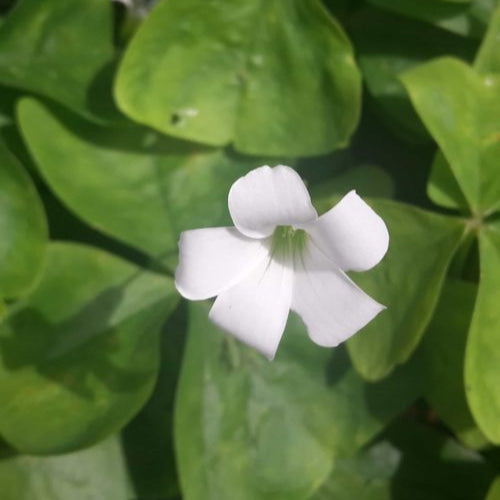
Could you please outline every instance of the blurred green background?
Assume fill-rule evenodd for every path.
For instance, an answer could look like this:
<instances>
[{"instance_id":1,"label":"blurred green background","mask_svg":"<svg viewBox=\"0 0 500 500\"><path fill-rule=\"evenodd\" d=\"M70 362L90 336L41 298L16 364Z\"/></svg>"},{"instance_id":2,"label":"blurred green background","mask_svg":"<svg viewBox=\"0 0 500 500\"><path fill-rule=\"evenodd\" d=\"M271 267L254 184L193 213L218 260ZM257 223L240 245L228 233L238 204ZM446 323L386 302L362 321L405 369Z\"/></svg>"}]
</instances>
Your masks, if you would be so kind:
<instances>
[{"instance_id":1,"label":"blurred green background","mask_svg":"<svg viewBox=\"0 0 500 500\"><path fill-rule=\"evenodd\" d=\"M112 2L105 0L1 0L0 11L0 500L500 500L500 6L493 0L175 0ZM342 347L327 350L311 343L300 320L292 314L276 359L272 363L216 329L207 319L209 304L181 301L173 284L179 232L189 229L230 224L226 196L233 181L258 165L281 163L295 167L305 180L320 213L326 211L346 192L355 188L386 221L392 239L387 257L373 271L351 277L388 309Z\"/></svg>"}]
</instances>

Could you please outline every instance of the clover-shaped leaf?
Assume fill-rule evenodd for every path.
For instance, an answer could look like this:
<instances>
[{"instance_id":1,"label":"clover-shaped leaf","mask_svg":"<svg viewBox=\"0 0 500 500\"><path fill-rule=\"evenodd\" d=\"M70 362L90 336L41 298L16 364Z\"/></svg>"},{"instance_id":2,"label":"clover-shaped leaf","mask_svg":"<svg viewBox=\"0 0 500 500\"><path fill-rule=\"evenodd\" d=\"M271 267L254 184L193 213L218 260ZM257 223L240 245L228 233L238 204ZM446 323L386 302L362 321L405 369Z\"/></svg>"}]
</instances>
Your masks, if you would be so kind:
<instances>
[{"instance_id":1,"label":"clover-shaped leaf","mask_svg":"<svg viewBox=\"0 0 500 500\"><path fill-rule=\"evenodd\" d=\"M10 310L0 327L0 397L2 404L0 415L0 434L12 445L22 451L41 454L71 451L94 443L123 426L144 403L151 391L156 377L159 361L158 334L162 321L178 301L171 280L163 276L143 271L132 265L100 250L75 244L56 243L50 246L43 275L34 292Z\"/></svg>"},{"instance_id":2,"label":"clover-shaped leaf","mask_svg":"<svg viewBox=\"0 0 500 500\"><path fill-rule=\"evenodd\" d=\"M171 0L161 3L153 10L127 49L118 74L115 91L119 107L133 119L173 136L212 145L225 145L234 141L235 148L243 153L301 156L325 153L345 145L358 121L360 92L360 78L349 42L341 27L328 13L318 0L295 0L279 1L237 0L230 2L219 0Z\"/></svg>"},{"instance_id":3,"label":"clover-shaped leaf","mask_svg":"<svg viewBox=\"0 0 500 500\"><path fill-rule=\"evenodd\" d=\"M0 83L48 97L88 116L114 116L114 111L109 90L105 87L107 66L113 57L112 36L112 10L111 2L100 0L43 0L20 0L13 8L0 27Z\"/></svg>"},{"instance_id":4,"label":"clover-shaped leaf","mask_svg":"<svg viewBox=\"0 0 500 500\"><path fill-rule=\"evenodd\" d=\"M44 211L35 188L29 176L14 156L0 142L0 297L15 298L27 292L39 275L43 262L47 237L47 224Z\"/></svg>"}]
</instances>

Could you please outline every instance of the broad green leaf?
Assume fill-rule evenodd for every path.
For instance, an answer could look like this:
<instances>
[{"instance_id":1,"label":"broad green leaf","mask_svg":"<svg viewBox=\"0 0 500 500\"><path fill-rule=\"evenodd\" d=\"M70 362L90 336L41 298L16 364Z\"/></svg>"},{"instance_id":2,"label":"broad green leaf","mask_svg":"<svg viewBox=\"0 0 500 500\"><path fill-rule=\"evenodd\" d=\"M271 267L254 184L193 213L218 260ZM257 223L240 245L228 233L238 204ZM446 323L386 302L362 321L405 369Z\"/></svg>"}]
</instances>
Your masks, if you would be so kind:
<instances>
[{"instance_id":1,"label":"broad green leaf","mask_svg":"<svg viewBox=\"0 0 500 500\"><path fill-rule=\"evenodd\" d=\"M500 500L500 476L495 479L488 492L488 494L485 500Z\"/></svg>"},{"instance_id":2,"label":"broad green leaf","mask_svg":"<svg viewBox=\"0 0 500 500\"><path fill-rule=\"evenodd\" d=\"M491 14L495 7L497 0L466 0L462 1L430 0L418 0L418 2L411 0L367 0L373 5L399 14L403 16L420 20L434 25L445 30L464 36L476 38L481 38L486 28Z\"/></svg>"},{"instance_id":3,"label":"broad green leaf","mask_svg":"<svg viewBox=\"0 0 500 500\"><path fill-rule=\"evenodd\" d=\"M500 115L500 76L480 76L470 67L455 59L449 58L442 58L420 66L405 73L401 77L420 116L440 147L473 213L480 214L489 213L500 205L500 178L497 174L498 163L500 159L500 123L498 119Z\"/></svg>"},{"instance_id":4,"label":"broad green leaf","mask_svg":"<svg viewBox=\"0 0 500 500\"><path fill-rule=\"evenodd\" d=\"M106 78L106 67L113 57L112 36L112 19L111 2L99 0L19 0L0 27L0 83L43 95L87 115L92 112L109 114L112 109L110 92L102 87L102 80Z\"/></svg>"},{"instance_id":5,"label":"broad green leaf","mask_svg":"<svg viewBox=\"0 0 500 500\"><path fill-rule=\"evenodd\" d=\"M423 342L426 372L426 397L438 415L456 434L468 447L478 448L488 443L482 433L478 430L466 401L464 374L464 364L467 336L474 307L477 290L477 285L470 282L453 280L446 282L439 302Z\"/></svg>"},{"instance_id":6,"label":"broad green leaf","mask_svg":"<svg viewBox=\"0 0 500 500\"><path fill-rule=\"evenodd\" d=\"M435 156L432 165L427 187L427 195L434 203L440 206L453 209L465 211L468 205L463 193L451 169L449 164L446 160L441 151L438 151Z\"/></svg>"},{"instance_id":7,"label":"broad green leaf","mask_svg":"<svg viewBox=\"0 0 500 500\"><path fill-rule=\"evenodd\" d=\"M228 2L221 0L169 0L158 4L141 27L126 52L117 77L115 93L119 107L134 120L176 137L219 146L234 142L236 150L249 154L307 156L325 153L346 145L358 121L360 101L360 78L349 42L341 27L328 13L318 0L235 0Z\"/></svg>"},{"instance_id":8,"label":"broad green leaf","mask_svg":"<svg viewBox=\"0 0 500 500\"><path fill-rule=\"evenodd\" d=\"M174 140L163 140L154 132L145 129L132 127L127 129L98 127L71 115L58 118L34 100L23 100L19 107L19 120L23 135L42 175L51 188L71 210L95 228L113 236L155 257L176 254L178 234L182 230L208 226L230 224L227 206L227 194L232 183L258 163L227 155L223 151L204 148Z\"/></svg>"},{"instance_id":9,"label":"broad green leaf","mask_svg":"<svg viewBox=\"0 0 500 500\"><path fill-rule=\"evenodd\" d=\"M388 308L380 314L359 333L348 341L348 348L355 367L368 380L378 380L387 375L397 364L405 362L417 346L431 318L439 296L444 278L450 261L465 230L465 226L461 221L427 212L410 206L388 201L378 201L371 204L375 210L386 222L390 236L389 250L380 264L368 272L356 274L352 272L351 277L370 295Z\"/></svg>"},{"instance_id":10,"label":"broad green leaf","mask_svg":"<svg viewBox=\"0 0 500 500\"><path fill-rule=\"evenodd\" d=\"M0 459L0 488L2 500L95 500L99 499L114 500L126 500L131 497L128 485L127 473L119 444L116 438L110 438L95 446L82 451L55 457L16 456L9 458Z\"/></svg>"},{"instance_id":11,"label":"broad green leaf","mask_svg":"<svg viewBox=\"0 0 500 500\"><path fill-rule=\"evenodd\" d=\"M11 298L18 297L27 292L39 275L43 262L45 252L47 236L47 224L43 208L31 179L17 160L0 141L0 292L0 296Z\"/></svg>"},{"instance_id":12,"label":"broad green leaf","mask_svg":"<svg viewBox=\"0 0 500 500\"><path fill-rule=\"evenodd\" d=\"M35 291L11 310L0 326L0 400L2 404L0 415L0 433L11 445L24 452L39 454L65 452L87 446L118 430L140 409L151 393L157 374L159 359L159 326L178 300L171 279L144 271L103 251L81 245L57 243L50 247L43 276Z\"/></svg>"},{"instance_id":13,"label":"broad green leaf","mask_svg":"<svg viewBox=\"0 0 500 500\"><path fill-rule=\"evenodd\" d=\"M469 40L431 26L398 16L373 8L364 8L349 23L349 32L354 42L360 67L368 90L388 126L396 133L413 142L429 141L429 136L413 108L406 92L398 77L400 73L432 58L448 54L471 60L477 45Z\"/></svg>"},{"instance_id":14,"label":"broad green leaf","mask_svg":"<svg viewBox=\"0 0 500 500\"><path fill-rule=\"evenodd\" d=\"M462 209L467 207L467 203L449 165L446 161L441 152L437 152L432 168L427 189L428 196L437 204L448 208L457 209ZM488 30L476 57L474 64L474 69L480 74L500 73L500 6L491 19Z\"/></svg>"},{"instance_id":15,"label":"broad green leaf","mask_svg":"<svg viewBox=\"0 0 500 500\"><path fill-rule=\"evenodd\" d=\"M208 304L192 304L190 308L189 333L177 395L175 419L175 436L179 471L183 494L186 500L212 500L306 499L328 477L337 459L354 454L356 450L367 442L420 393L419 365L412 365L381 384L367 384L353 371L343 348L332 350L321 348L310 341L298 317L291 316L275 360L271 363L256 352L217 330L208 320Z\"/></svg>"},{"instance_id":16,"label":"broad green leaf","mask_svg":"<svg viewBox=\"0 0 500 500\"><path fill-rule=\"evenodd\" d=\"M124 450L128 465L130 475L136 495L139 499L170 499L179 494L177 468L175 462L173 428L174 398L183 356L183 352L186 330L186 319L187 311L186 302L183 301L163 327L161 343L161 363L157 381L154 391L149 400L139 413L124 429L122 433Z\"/></svg>"},{"instance_id":17,"label":"broad green leaf","mask_svg":"<svg viewBox=\"0 0 500 500\"><path fill-rule=\"evenodd\" d=\"M465 377L468 401L474 416L480 428L489 439L496 444L500 444L500 351L498 347L500 343L500 297L499 293L500 271L500 225L493 228L481 230L479 237L480 251L480 280L477 298L466 350Z\"/></svg>"},{"instance_id":18,"label":"broad green leaf","mask_svg":"<svg viewBox=\"0 0 500 500\"><path fill-rule=\"evenodd\" d=\"M482 500L493 472L480 455L464 448L448 437L434 430L415 423L400 421L390 427L379 441L350 458L337 461L333 473L311 500Z\"/></svg>"},{"instance_id":19,"label":"broad green leaf","mask_svg":"<svg viewBox=\"0 0 500 500\"><path fill-rule=\"evenodd\" d=\"M499 5L491 18L487 33L482 43L476 58L474 68L480 73L488 74L489 73L500 73L500 3Z\"/></svg>"}]
</instances>

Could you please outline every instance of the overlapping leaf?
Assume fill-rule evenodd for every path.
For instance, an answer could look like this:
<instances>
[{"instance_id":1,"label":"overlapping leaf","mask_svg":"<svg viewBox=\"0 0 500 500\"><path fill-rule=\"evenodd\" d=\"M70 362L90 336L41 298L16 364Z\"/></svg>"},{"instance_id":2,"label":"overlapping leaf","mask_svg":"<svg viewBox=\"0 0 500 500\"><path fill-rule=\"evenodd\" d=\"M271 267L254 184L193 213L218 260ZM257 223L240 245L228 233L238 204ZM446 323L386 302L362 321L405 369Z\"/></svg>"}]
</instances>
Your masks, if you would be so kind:
<instances>
[{"instance_id":1,"label":"overlapping leaf","mask_svg":"<svg viewBox=\"0 0 500 500\"><path fill-rule=\"evenodd\" d=\"M122 427L141 407L151 392L157 373L159 358L159 326L177 300L172 282L168 278L143 271L102 251L74 244L53 244L50 249L42 279L34 292L10 311L0 327L0 398L2 405L0 416L0 433L10 444L23 451L33 453L53 453L73 450L93 443Z\"/></svg>"},{"instance_id":2,"label":"overlapping leaf","mask_svg":"<svg viewBox=\"0 0 500 500\"><path fill-rule=\"evenodd\" d=\"M150 130L133 127L127 129L98 127L71 115L56 117L36 101L24 99L19 106L19 120L22 132L44 178L56 194L78 215L93 226L155 257L177 254L178 233L183 229L230 224L227 208L227 194L233 181L258 164L253 161L227 154L223 151L204 148L174 140L165 140Z\"/></svg>"},{"instance_id":3,"label":"overlapping leaf","mask_svg":"<svg viewBox=\"0 0 500 500\"><path fill-rule=\"evenodd\" d=\"M428 140L429 136L415 112L405 90L398 77L400 73L434 57L450 54L471 60L476 46L471 41L431 26L398 16L373 8L365 8L357 13L350 22L350 34L357 50L358 61L368 89L389 127L397 133L404 135L405 139L414 142Z\"/></svg>"},{"instance_id":4,"label":"overlapping leaf","mask_svg":"<svg viewBox=\"0 0 500 500\"><path fill-rule=\"evenodd\" d=\"M482 36L487 25L490 16L496 5L496 0L420 0L417 2L410 0L369 0L370 3L380 8L395 12L404 16L416 19L433 24L441 28L463 36L478 38Z\"/></svg>"},{"instance_id":5,"label":"overlapping leaf","mask_svg":"<svg viewBox=\"0 0 500 500\"><path fill-rule=\"evenodd\" d=\"M492 75L480 76L472 68L457 60L449 58L442 58L416 68L404 74L402 78L417 111L425 124L437 142L457 181L472 213L477 214L490 213L500 207L500 180L497 161L500 153L500 123L498 119L500 115L500 77Z\"/></svg>"},{"instance_id":6,"label":"overlapping leaf","mask_svg":"<svg viewBox=\"0 0 500 500\"><path fill-rule=\"evenodd\" d=\"M434 311L449 263L465 230L464 224L452 218L440 216L402 204L386 201L379 201L370 203L387 224L391 240L388 252L381 263L368 273L352 274L353 279L368 293L388 308L358 334L348 341L349 352L356 368L368 380L377 380L388 374L397 364L405 362L417 346Z\"/></svg>"},{"instance_id":7,"label":"overlapping leaf","mask_svg":"<svg viewBox=\"0 0 500 500\"><path fill-rule=\"evenodd\" d=\"M0 480L2 500L87 500L104 498L108 500L125 500L131 497L128 485L127 473L118 440L114 437L109 439L89 449L57 457L16 456L0 459Z\"/></svg>"},{"instance_id":8,"label":"overlapping leaf","mask_svg":"<svg viewBox=\"0 0 500 500\"><path fill-rule=\"evenodd\" d=\"M189 334L176 404L175 427L176 445L181 483L185 500L274 499L305 499L327 478L337 458L351 455L419 394L420 382L414 364L380 384L366 384L352 369L343 349L329 350L320 348L310 341L298 317L291 317L276 359L270 363L253 350L222 334L208 320L208 308L203 303L190 306Z\"/></svg>"},{"instance_id":9,"label":"overlapping leaf","mask_svg":"<svg viewBox=\"0 0 500 500\"><path fill-rule=\"evenodd\" d=\"M35 188L30 178L21 165L0 141L0 293L0 297L15 298L27 292L39 275L44 258L47 236L47 226L44 211Z\"/></svg>"},{"instance_id":10,"label":"overlapping leaf","mask_svg":"<svg viewBox=\"0 0 500 500\"><path fill-rule=\"evenodd\" d=\"M0 83L46 96L87 115L98 114L108 116L113 110L110 93L105 86L107 66L113 57L112 36L112 21L111 2L99 0L45 0L41 2L37 0L19 0L0 27Z\"/></svg>"},{"instance_id":11,"label":"overlapping leaf","mask_svg":"<svg viewBox=\"0 0 500 500\"><path fill-rule=\"evenodd\" d=\"M424 341L425 362L426 370L426 396L433 408L439 416L455 433L464 443L473 448L483 447L488 442L479 430L478 430L466 401L464 372L465 349L469 327L474 307L477 290L477 285L470 282L454 280L446 282L440 301L429 326Z\"/></svg>"},{"instance_id":12,"label":"overlapping leaf","mask_svg":"<svg viewBox=\"0 0 500 500\"><path fill-rule=\"evenodd\" d=\"M481 231L479 236L481 273L477 299L468 340L466 356L465 377L468 399L474 416L483 431L490 440L496 443L500 443L500 388L499 384L500 368L500 311L498 304L498 289L500 281L500 224Z\"/></svg>"},{"instance_id":13,"label":"overlapping leaf","mask_svg":"<svg viewBox=\"0 0 500 500\"><path fill-rule=\"evenodd\" d=\"M315 155L331 151L346 144L358 120L360 92L360 79L349 42L342 29L317 0L292 0L284 1L235 0L229 3L222 0L172 0L158 5L141 28L126 52L118 74L116 96L120 108L133 119L174 136L213 145L223 145L234 142L236 149L244 153L299 156Z\"/></svg>"}]
</instances>

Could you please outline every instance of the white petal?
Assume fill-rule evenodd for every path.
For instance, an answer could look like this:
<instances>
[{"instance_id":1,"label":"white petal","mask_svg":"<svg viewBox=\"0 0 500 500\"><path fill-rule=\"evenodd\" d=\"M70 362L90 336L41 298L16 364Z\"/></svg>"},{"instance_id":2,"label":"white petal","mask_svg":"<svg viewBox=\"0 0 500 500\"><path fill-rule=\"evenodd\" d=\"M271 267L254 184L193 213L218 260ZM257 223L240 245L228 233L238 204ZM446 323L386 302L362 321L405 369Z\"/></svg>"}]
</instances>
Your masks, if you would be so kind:
<instances>
[{"instance_id":1,"label":"white petal","mask_svg":"<svg viewBox=\"0 0 500 500\"><path fill-rule=\"evenodd\" d=\"M268 260L261 264L244 280L218 296L209 314L210 319L220 328L230 333L242 341L258 350L268 358L273 359L285 327L290 307L292 292L293 272L292 268L274 260Z\"/></svg>"},{"instance_id":2,"label":"white petal","mask_svg":"<svg viewBox=\"0 0 500 500\"><path fill-rule=\"evenodd\" d=\"M182 296L191 300L201 300L212 297L231 287L252 271L261 261L265 260L269 253L267 242L248 238L238 232L235 228L223 227L219 228L209 228L186 231L181 234L179 245L179 264L176 270L175 281L177 289Z\"/></svg>"},{"instance_id":3,"label":"white petal","mask_svg":"<svg viewBox=\"0 0 500 500\"><path fill-rule=\"evenodd\" d=\"M388 231L384 221L352 190L334 207L305 228L317 246L344 271L350 270L359 271L368 270L377 264L383 257L388 249L389 239Z\"/></svg>"},{"instance_id":4,"label":"white petal","mask_svg":"<svg viewBox=\"0 0 500 500\"><path fill-rule=\"evenodd\" d=\"M333 347L344 341L363 327L385 308L366 294L341 271L335 268L331 261L310 241L306 248L301 265L295 269L294 289L291 309L300 315L307 328L310 338L319 345Z\"/></svg>"},{"instance_id":5,"label":"white petal","mask_svg":"<svg viewBox=\"0 0 500 500\"><path fill-rule=\"evenodd\" d=\"M228 198L228 204L230 213L235 226L244 234L250 237L259 238L270 236L277 225L286 225L299 226L317 219L317 214L313 206L308 192L300 176L290 167L280 165L273 168L266 166L260 167L250 172L236 181L231 187Z\"/></svg>"}]
</instances>

